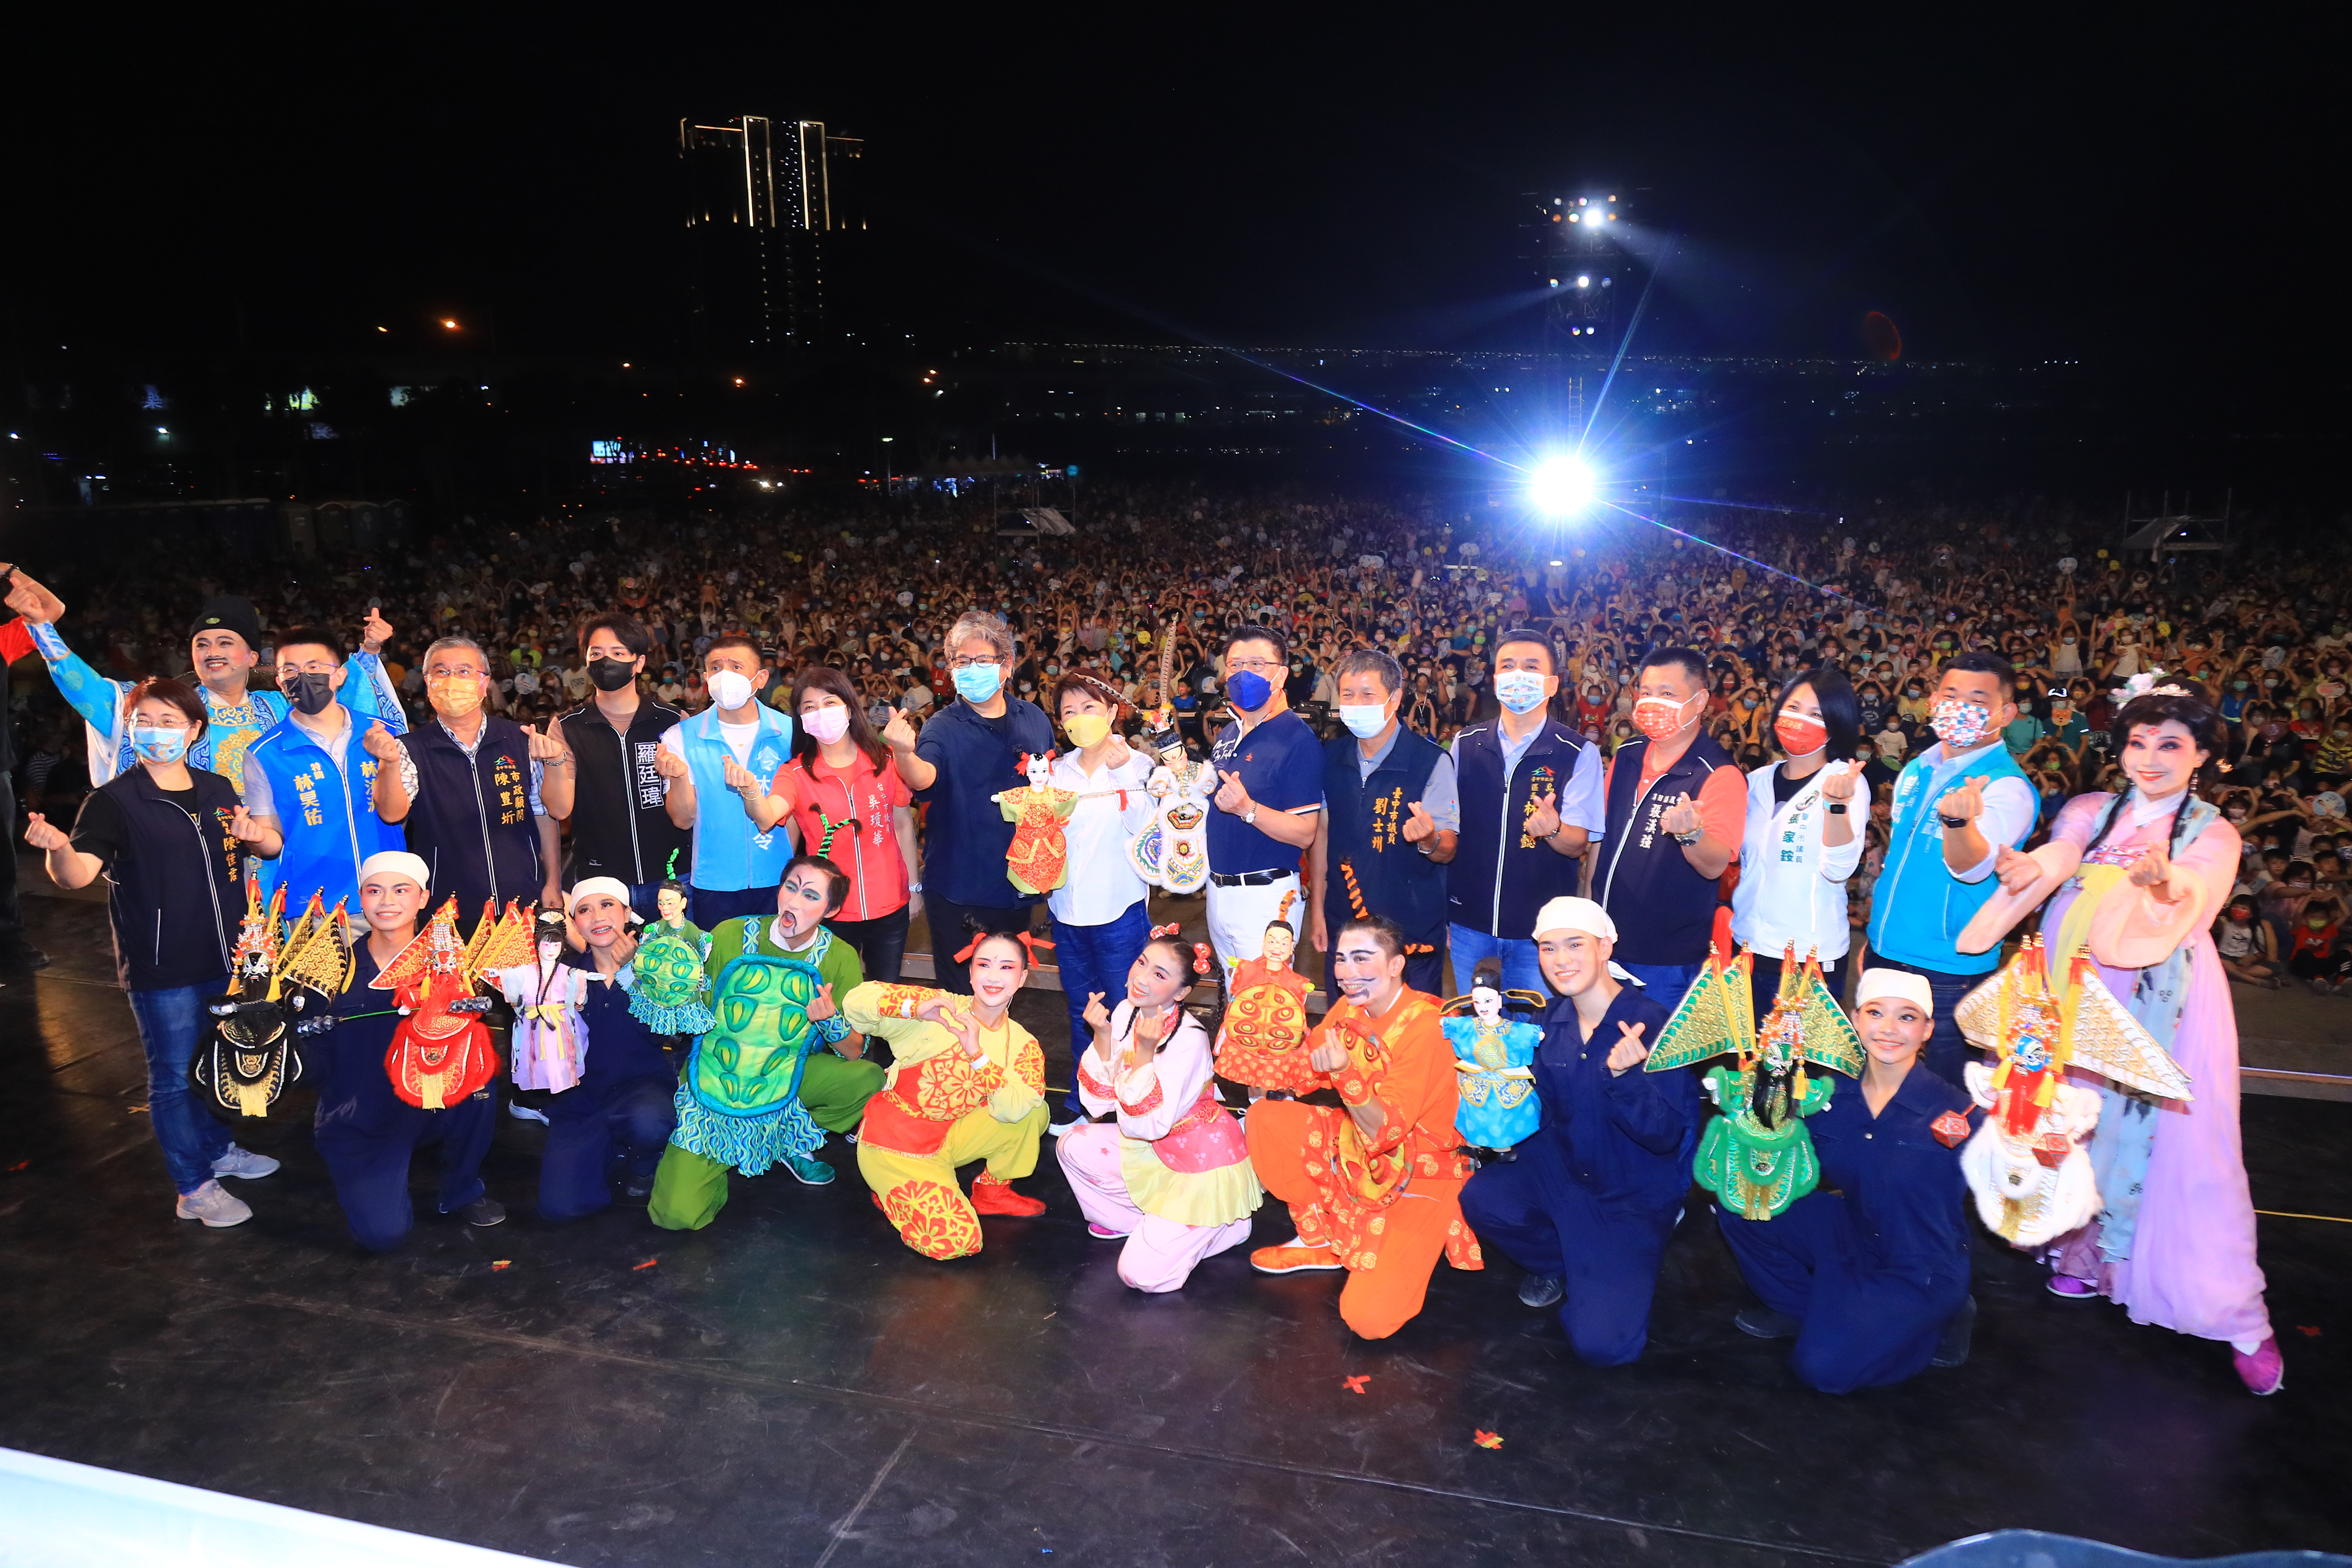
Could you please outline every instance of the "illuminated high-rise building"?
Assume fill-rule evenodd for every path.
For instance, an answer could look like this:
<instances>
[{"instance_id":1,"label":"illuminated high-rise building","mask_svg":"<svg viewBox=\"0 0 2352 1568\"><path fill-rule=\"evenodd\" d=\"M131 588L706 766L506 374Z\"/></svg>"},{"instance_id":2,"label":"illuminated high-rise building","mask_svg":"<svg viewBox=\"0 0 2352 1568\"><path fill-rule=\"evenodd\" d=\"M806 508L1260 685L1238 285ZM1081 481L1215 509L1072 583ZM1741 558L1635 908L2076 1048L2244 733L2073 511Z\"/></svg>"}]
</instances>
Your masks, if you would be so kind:
<instances>
[{"instance_id":1,"label":"illuminated high-rise building","mask_svg":"<svg viewBox=\"0 0 2352 1568\"><path fill-rule=\"evenodd\" d=\"M704 352L772 351L807 345L824 328L827 315L825 236L848 226L835 204L834 164L855 165L863 158L862 140L827 136L820 121L740 116L715 123L681 120L679 145L690 247L691 339Z\"/></svg>"}]
</instances>

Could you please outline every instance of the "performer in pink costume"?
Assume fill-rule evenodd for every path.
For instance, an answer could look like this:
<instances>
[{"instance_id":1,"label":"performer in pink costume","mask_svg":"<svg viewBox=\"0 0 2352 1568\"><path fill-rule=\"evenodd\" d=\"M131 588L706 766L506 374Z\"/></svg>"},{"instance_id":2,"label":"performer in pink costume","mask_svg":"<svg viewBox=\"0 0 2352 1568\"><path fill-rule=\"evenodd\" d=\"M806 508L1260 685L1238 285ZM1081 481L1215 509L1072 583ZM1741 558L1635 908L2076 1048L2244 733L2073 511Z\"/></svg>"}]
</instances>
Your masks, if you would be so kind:
<instances>
[{"instance_id":1,"label":"performer in pink costume","mask_svg":"<svg viewBox=\"0 0 2352 1568\"><path fill-rule=\"evenodd\" d=\"M2241 1139L2238 1038L2230 988L2208 928L2230 894L2242 853L2238 832L2192 790L2198 773L2223 749L2219 716L2191 683L2157 684L2156 672L2136 679L2113 727L2114 751L2135 784L2126 795L2084 795L2062 809L2049 844L2027 856L2003 850L1995 864L2001 889L1960 936L1960 951L1984 952L2046 897L2041 929L2055 965L2087 942L2103 983L2189 1074L2191 1100L2160 1101L2101 1084L2103 1110L2088 1145L2104 1205L2099 1217L2058 1242L2053 1293L2074 1299L2102 1294L2126 1307L2134 1321L2231 1344L2238 1372L2252 1392L2267 1395L2283 1384L2283 1363L2267 1313Z\"/></svg>"},{"instance_id":2,"label":"performer in pink costume","mask_svg":"<svg viewBox=\"0 0 2352 1568\"><path fill-rule=\"evenodd\" d=\"M1057 1153L1094 1236L1124 1239L1119 1276L1129 1286L1151 1294L1180 1289L1200 1261L1246 1242L1262 1195L1239 1124L1216 1100L1209 1032L1181 1005L1198 978L1214 986L1214 962L1205 943L1190 949L1174 939L1172 926L1154 934L1130 969L1126 999L1106 1011L1100 994L1090 994L1086 1016L1096 1033L1076 1065L1078 1097L1089 1117L1117 1110L1117 1122L1079 1125L1060 1139Z\"/></svg>"}]
</instances>

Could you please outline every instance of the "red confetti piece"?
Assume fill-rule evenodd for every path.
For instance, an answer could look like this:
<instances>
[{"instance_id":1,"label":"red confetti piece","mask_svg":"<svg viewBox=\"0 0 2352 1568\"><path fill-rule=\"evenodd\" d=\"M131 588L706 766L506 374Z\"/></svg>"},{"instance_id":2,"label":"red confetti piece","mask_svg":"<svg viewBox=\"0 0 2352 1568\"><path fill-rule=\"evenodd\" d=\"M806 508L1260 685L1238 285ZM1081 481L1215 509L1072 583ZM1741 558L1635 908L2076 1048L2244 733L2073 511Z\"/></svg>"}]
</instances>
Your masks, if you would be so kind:
<instances>
[{"instance_id":1,"label":"red confetti piece","mask_svg":"<svg viewBox=\"0 0 2352 1568\"><path fill-rule=\"evenodd\" d=\"M1490 1449L1496 1449L1503 1446L1504 1439L1497 1434L1482 1430L1474 1430L1474 1440L1478 1447Z\"/></svg>"},{"instance_id":2,"label":"red confetti piece","mask_svg":"<svg viewBox=\"0 0 2352 1568\"><path fill-rule=\"evenodd\" d=\"M658 1258L650 1258L641 1263L633 1267L632 1271L641 1271L655 1268L658 1263Z\"/></svg>"},{"instance_id":3,"label":"red confetti piece","mask_svg":"<svg viewBox=\"0 0 2352 1568\"><path fill-rule=\"evenodd\" d=\"M6 1167L7 1172L11 1173L23 1171L28 1168L31 1163L29 1159L19 1161Z\"/></svg>"},{"instance_id":4,"label":"red confetti piece","mask_svg":"<svg viewBox=\"0 0 2352 1568\"><path fill-rule=\"evenodd\" d=\"M493 1260L489 1266L493 1271L506 1269L511 1266L511 1260Z\"/></svg>"},{"instance_id":5,"label":"red confetti piece","mask_svg":"<svg viewBox=\"0 0 2352 1568\"><path fill-rule=\"evenodd\" d=\"M1369 1374L1360 1374L1343 1378L1344 1385L1351 1392L1361 1394L1367 1391L1365 1386L1369 1380Z\"/></svg>"},{"instance_id":6,"label":"red confetti piece","mask_svg":"<svg viewBox=\"0 0 2352 1568\"><path fill-rule=\"evenodd\" d=\"M2298 1325L2299 1331L2308 1337L2316 1338L2321 1336L2323 1331L2319 1326L2306 1325Z\"/></svg>"}]
</instances>

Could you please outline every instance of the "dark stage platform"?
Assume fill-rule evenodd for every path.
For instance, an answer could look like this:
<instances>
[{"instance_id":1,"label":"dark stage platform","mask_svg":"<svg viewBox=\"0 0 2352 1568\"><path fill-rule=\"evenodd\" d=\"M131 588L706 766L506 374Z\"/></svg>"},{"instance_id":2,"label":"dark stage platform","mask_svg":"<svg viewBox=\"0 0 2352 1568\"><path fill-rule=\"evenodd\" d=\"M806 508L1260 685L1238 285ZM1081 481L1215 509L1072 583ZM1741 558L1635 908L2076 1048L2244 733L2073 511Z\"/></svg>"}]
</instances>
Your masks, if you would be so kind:
<instances>
[{"instance_id":1,"label":"dark stage platform","mask_svg":"<svg viewBox=\"0 0 2352 1568\"><path fill-rule=\"evenodd\" d=\"M101 905L28 899L34 936L58 962L0 989L0 1176L1 1445L573 1563L1885 1563L1971 1531L2027 1525L2191 1557L2280 1545L2351 1549L2350 1225L2266 1217L2261 1237L2288 1382L2267 1402L2244 1394L2221 1347L2128 1324L2116 1308L2053 1300L2025 1258L1979 1246L1976 1355L1965 1368L1843 1400L1800 1388L1774 1345L1736 1332L1737 1274L1705 1211L1696 1205L1669 1252L1648 1354L1634 1367L1600 1373L1571 1358L1553 1313L1520 1308L1507 1260L1478 1275L1439 1270L1426 1313L1388 1342L1359 1342L1338 1321L1333 1276L1256 1277L1238 1252L1210 1262L1181 1295L1146 1299L1118 1283L1113 1244L1090 1241L1050 1156L1031 1185L1053 1205L1039 1220L987 1220L984 1254L943 1267L903 1248L874 1211L840 1140L826 1150L845 1179L813 1190L781 1173L744 1182L710 1231L656 1233L635 1205L563 1230L533 1216L538 1128L507 1122L485 1174L514 1217L489 1231L427 1216L403 1253L372 1259L350 1247L310 1137L307 1103L245 1141L287 1163L278 1176L238 1186L257 1217L218 1233L172 1219L129 1010L110 984ZM2336 1101L2249 1098L2244 1119L2257 1205L2302 1215L2352 1215L2352 1112ZM1023 1003L1066 1083L1059 996ZM1256 1226L1262 1243L1289 1234L1272 1204Z\"/></svg>"}]
</instances>

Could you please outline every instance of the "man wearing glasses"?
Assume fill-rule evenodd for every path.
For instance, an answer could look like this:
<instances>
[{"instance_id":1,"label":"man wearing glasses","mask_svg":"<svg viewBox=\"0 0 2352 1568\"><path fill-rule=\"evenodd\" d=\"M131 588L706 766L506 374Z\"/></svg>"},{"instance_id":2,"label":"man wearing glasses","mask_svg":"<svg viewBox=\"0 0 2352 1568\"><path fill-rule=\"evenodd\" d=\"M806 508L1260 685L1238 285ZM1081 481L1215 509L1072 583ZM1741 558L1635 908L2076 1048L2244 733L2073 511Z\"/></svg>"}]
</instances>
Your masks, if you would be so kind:
<instances>
[{"instance_id":1,"label":"man wearing glasses","mask_svg":"<svg viewBox=\"0 0 2352 1568\"><path fill-rule=\"evenodd\" d=\"M254 845L256 854L275 862L289 920L305 908L315 892L330 910L341 902L356 914L361 868L372 855L405 849L403 830L378 816L373 796L379 760L353 741L361 723L337 699L347 675L339 638L325 630L294 629L278 638L275 678L289 710L245 751L242 792L253 824L261 830ZM369 717L364 722L381 731L383 721Z\"/></svg>"},{"instance_id":2,"label":"man wearing glasses","mask_svg":"<svg viewBox=\"0 0 2352 1568\"><path fill-rule=\"evenodd\" d=\"M1288 647L1280 631L1246 624L1234 629L1227 639L1223 686L1234 716L1218 734L1211 753L1217 782L1206 837L1210 875L1206 896L1206 921L1212 942L1229 976L1242 961L1261 957L1265 929L1278 918L1287 918L1297 934L1297 916L1284 916L1285 896L1299 893L1301 856L1315 841L1322 803L1322 744L1304 721L1289 710L1285 695Z\"/></svg>"}]
</instances>

